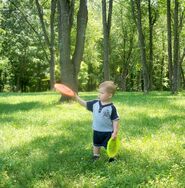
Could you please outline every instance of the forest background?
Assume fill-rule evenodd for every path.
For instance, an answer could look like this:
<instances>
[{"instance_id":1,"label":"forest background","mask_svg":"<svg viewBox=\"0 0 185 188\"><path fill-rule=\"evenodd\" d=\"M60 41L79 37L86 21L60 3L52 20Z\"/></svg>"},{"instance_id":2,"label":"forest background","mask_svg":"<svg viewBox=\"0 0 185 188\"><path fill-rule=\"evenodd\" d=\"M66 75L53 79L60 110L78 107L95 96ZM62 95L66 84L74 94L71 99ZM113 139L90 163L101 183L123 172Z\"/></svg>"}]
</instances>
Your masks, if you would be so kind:
<instances>
[{"instance_id":1,"label":"forest background","mask_svg":"<svg viewBox=\"0 0 185 188\"><path fill-rule=\"evenodd\" d=\"M185 28L184 30L185 2L181 0L111 0L107 1L85 0L76 1L54 0L28 0L24 1L12 0L4 0L0 2L0 92L12 91L21 92L31 92L52 90L55 82L62 82L68 85L77 91L90 91L95 90L100 81L113 79L117 85L119 90L124 91L142 91L147 92L153 90L167 90L176 93L181 90L185 89L185 77L184 73L185 69Z\"/></svg>"},{"instance_id":2,"label":"forest background","mask_svg":"<svg viewBox=\"0 0 185 188\"><path fill-rule=\"evenodd\" d=\"M180 188L185 186L185 117L185 80L184 76L185 66L185 0L179 0L83 0L26 0L22 1L14 0L0 0L0 7L0 159L0 187L45 187L163 187ZM106 151L102 150L101 159L92 164L91 157L92 145L91 114L76 103L58 103L59 94L55 92L41 92L53 89L56 82L64 83L79 93L84 100L91 100L98 96L95 90L102 80L113 80L117 85L119 90L113 100L120 114L120 135L121 143L120 150L115 163L107 163L108 159ZM146 95L142 93L150 93Z\"/></svg>"}]
</instances>

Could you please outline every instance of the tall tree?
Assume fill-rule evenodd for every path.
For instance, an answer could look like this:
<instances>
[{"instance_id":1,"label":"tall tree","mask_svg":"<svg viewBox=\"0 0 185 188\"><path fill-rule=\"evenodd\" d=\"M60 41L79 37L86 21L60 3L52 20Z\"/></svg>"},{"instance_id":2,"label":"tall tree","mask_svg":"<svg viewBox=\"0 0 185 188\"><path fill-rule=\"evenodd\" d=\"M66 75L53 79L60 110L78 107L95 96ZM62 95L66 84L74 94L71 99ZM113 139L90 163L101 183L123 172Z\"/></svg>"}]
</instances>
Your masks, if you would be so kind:
<instances>
[{"instance_id":1,"label":"tall tree","mask_svg":"<svg viewBox=\"0 0 185 188\"><path fill-rule=\"evenodd\" d=\"M55 36L54 33L54 22L56 6L57 0L51 0L51 6L50 23L50 38L48 33L46 27L46 25L44 21L43 14L43 9L38 0L35 0L36 6L38 11L38 15L41 23L42 30L44 35L45 43L47 44L50 54L50 89L53 89L55 81L55 60L54 43Z\"/></svg>"},{"instance_id":2,"label":"tall tree","mask_svg":"<svg viewBox=\"0 0 185 188\"><path fill-rule=\"evenodd\" d=\"M65 0L58 0L59 23L59 42L60 58L60 62L61 80L63 83L69 86L76 91L78 90L78 83L77 79L80 68L80 66L83 56L85 38L85 34L87 23L88 18L87 1L85 0L80 0L79 8L77 18L77 23L76 42L74 52L72 55L71 44L71 29L73 24L74 6L74 0L69 1Z\"/></svg>"},{"instance_id":3,"label":"tall tree","mask_svg":"<svg viewBox=\"0 0 185 188\"><path fill-rule=\"evenodd\" d=\"M123 91L126 91L127 81L128 81L127 79L130 69L129 71L129 67L130 59L132 54L134 42L134 27L133 29L129 23L128 25L124 22L125 18L123 16L123 9L121 9L120 12L120 17L117 19L120 19L120 27L121 25L120 31L122 35L121 37L123 38L121 49L123 49L123 51L120 55L122 60L122 65L120 69L120 75L121 77L120 86ZM133 81L129 81L130 83ZM130 74L132 74L131 72Z\"/></svg>"},{"instance_id":4,"label":"tall tree","mask_svg":"<svg viewBox=\"0 0 185 188\"><path fill-rule=\"evenodd\" d=\"M150 80L149 85L150 90L152 89L153 83L153 28L156 21L157 15L156 10L154 10L154 15L153 13L152 9L153 11L151 0L148 0L148 11L149 27L149 76Z\"/></svg>"},{"instance_id":5,"label":"tall tree","mask_svg":"<svg viewBox=\"0 0 185 188\"><path fill-rule=\"evenodd\" d=\"M55 81L55 42L54 44L55 38L55 33L54 24L55 16L56 8L57 0L51 0L51 7L50 22L50 44L49 48L50 52L50 89L53 89Z\"/></svg>"},{"instance_id":6,"label":"tall tree","mask_svg":"<svg viewBox=\"0 0 185 188\"><path fill-rule=\"evenodd\" d=\"M161 72L160 77L160 83L159 87L161 91L163 90L163 86L164 72L165 62L164 64L165 60L165 39L163 38L165 38L164 34L165 36L164 31L162 31L162 54L161 63L160 74Z\"/></svg>"},{"instance_id":7,"label":"tall tree","mask_svg":"<svg viewBox=\"0 0 185 188\"><path fill-rule=\"evenodd\" d=\"M180 59L179 65L180 63L180 69L182 80L182 86L184 90L185 88L185 78L184 71L182 65L183 61L185 57L185 47L183 50L183 53Z\"/></svg>"},{"instance_id":8,"label":"tall tree","mask_svg":"<svg viewBox=\"0 0 185 188\"><path fill-rule=\"evenodd\" d=\"M173 62L174 66L173 79L173 86L172 93L174 94L178 92L179 88L180 74L178 73L180 73L179 56L179 24L178 19L179 5L179 1L177 0L175 0L174 15L174 55Z\"/></svg>"},{"instance_id":9,"label":"tall tree","mask_svg":"<svg viewBox=\"0 0 185 188\"><path fill-rule=\"evenodd\" d=\"M110 69L109 65L110 57L109 59L110 51L110 34L111 24L112 14L113 0L109 0L108 13L108 18L107 15L107 5L106 0L102 0L102 14L103 30L103 62L103 68L104 76L104 80L110 80Z\"/></svg>"},{"instance_id":10,"label":"tall tree","mask_svg":"<svg viewBox=\"0 0 185 188\"><path fill-rule=\"evenodd\" d=\"M149 89L149 77L147 61L146 56L146 51L145 38L143 32L142 22L141 5L141 0L131 0L131 6L132 10L133 18L137 27L138 35L139 44L141 57L142 71L142 73L144 85L143 87L144 93L147 93Z\"/></svg>"},{"instance_id":11,"label":"tall tree","mask_svg":"<svg viewBox=\"0 0 185 188\"><path fill-rule=\"evenodd\" d=\"M185 77L183 68L182 64L183 66L183 62L185 57L185 48L183 44L183 42L179 42L181 43L181 47L179 43L179 58L180 74L180 81L179 81L180 83L179 83L181 87L181 81L182 79L182 88L185 89ZM182 41L184 40L180 40L180 37L184 38L183 35L183 31L185 15L185 8L183 8L183 4L180 0L179 7L179 26L178 24L179 28L178 27L179 35L179 41Z\"/></svg>"},{"instance_id":12,"label":"tall tree","mask_svg":"<svg viewBox=\"0 0 185 188\"><path fill-rule=\"evenodd\" d=\"M172 38L171 23L171 0L168 0L166 1L167 5L167 26L168 42L168 64L169 80L169 84L172 91L172 85L173 75L173 71L172 56Z\"/></svg>"}]
</instances>

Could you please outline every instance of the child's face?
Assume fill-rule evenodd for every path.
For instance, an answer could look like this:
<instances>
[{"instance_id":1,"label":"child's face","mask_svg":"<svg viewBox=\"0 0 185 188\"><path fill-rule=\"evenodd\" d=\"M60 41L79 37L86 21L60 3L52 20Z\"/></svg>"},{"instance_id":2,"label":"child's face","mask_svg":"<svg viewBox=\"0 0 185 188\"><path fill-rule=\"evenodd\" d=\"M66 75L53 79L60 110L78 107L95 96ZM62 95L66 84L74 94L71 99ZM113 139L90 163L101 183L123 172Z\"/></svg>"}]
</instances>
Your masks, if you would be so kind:
<instances>
[{"instance_id":1,"label":"child's face","mask_svg":"<svg viewBox=\"0 0 185 188\"><path fill-rule=\"evenodd\" d=\"M103 87L100 87L98 91L99 91L99 96L98 96L100 100L100 101L105 102L109 102L112 96L112 94L106 91L107 90Z\"/></svg>"}]
</instances>

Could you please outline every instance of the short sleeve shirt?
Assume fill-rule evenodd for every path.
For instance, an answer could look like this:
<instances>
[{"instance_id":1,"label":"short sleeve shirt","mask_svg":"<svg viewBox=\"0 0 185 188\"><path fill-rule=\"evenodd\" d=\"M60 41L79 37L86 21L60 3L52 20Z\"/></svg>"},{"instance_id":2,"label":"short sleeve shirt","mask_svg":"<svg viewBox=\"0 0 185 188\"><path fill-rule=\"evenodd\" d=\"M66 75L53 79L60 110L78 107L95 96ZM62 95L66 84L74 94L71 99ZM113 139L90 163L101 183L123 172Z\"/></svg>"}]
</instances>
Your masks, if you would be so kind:
<instances>
[{"instance_id":1,"label":"short sleeve shirt","mask_svg":"<svg viewBox=\"0 0 185 188\"><path fill-rule=\"evenodd\" d=\"M116 107L112 104L114 103L105 104L107 105L102 105L100 100L92 100L87 102L87 109L93 113L93 125L92 125L94 130L96 131L103 132L112 132L113 130L113 121L118 120L119 120L119 116Z\"/></svg>"}]
</instances>

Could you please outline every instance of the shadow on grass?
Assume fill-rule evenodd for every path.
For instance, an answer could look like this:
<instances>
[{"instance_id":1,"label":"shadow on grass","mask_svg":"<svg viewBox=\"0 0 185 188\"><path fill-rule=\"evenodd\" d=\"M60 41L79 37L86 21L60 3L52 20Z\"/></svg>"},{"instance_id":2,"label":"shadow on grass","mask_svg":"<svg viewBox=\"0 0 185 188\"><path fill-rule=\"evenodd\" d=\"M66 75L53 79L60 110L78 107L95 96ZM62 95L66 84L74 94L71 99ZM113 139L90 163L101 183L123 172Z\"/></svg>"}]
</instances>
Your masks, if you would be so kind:
<instances>
[{"instance_id":1,"label":"shadow on grass","mask_svg":"<svg viewBox=\"0 0 185 188\"><path fill-rule=\"evenodd\" d=\"M51 179L53 187L69 187L75 185L71 182L78 182L80 177L85 177L86 184L91 185L91 180L95 179L101 187L114 186L135 186L147 181L153 179L161 174L165 177L170 173L170 169L173 163L166 161L159 162L152 161L148 158L132 151L124 151L128 154L124 157L124 161L119 161L115 164L111 165L98 161L94 164L90 159L89 150L84 150L67 139L63 137L47 137L34 140L30 145L22 147L22 148L10 151L10 153L6 154L7 158L0 160L5 164L2 166L1 177L6 175L8 178L4 178L4 180L1 184L5 187L34 187L36 182Z\"/></svg>"},{"instance_id":2,"label":"shadow on grass","mask_svg":"<svg viewBox=\"0 0 185 188\"><path fill-rule=\"evenodd\" d=\"M29 102L21 102L17 103L13 104L15 103L10 103L6 102L0 103L0 114L10 114L16 112L24 112L29 111L33 109L44 109L52 107L55 105L57 105L60 103L57 101L53 101L49 103L45 103L37 101L33 101Z\"/></svg>"},{"instance_id":3,"label":"shadow on grass","mask_svg":"<svg viewBox=\"0 0 185 188\"><path fill-rule=\"evenodd\" d=\"M67 176L69 175L72 177L76 176L79 170L79 163L86 163L91 161L89 161L91 154L91 135L87 136L86 131L82 129L80 133L69 129L68 128L70 136L66 136L62 134L59 136L51 136L39 137L24 145L20 147L14 148L7 152L1 154L0 161L1 166L0 169L0 177L2 177L0 183L0 187L32 187L35 181L47 178L52 178L53 174L55 176L57 172L63 176Z\"/></svg>"},{"instance_id":4,"label":"shadow on grass","mask_svg":"<svg viewBox=\"0 0 185 188\"><path fill-rule=\"evenodd\" d=\"M15 104L7 103L0 103L0 123L1 121L0 127L4 125L16 125L20 128L27 126L25 125L33 124L40 125L38 124L46 125L49 118L49 117L41 119L38 118L38 120L36 119L37 115L37 113L33 113L38 111L39 114L41 111L42 110L52 109L53 107L57 107L59 103L57 102L59 101L54 101L50 103L44 103L36 101L32 101L34 102L20 102ZM31 114L28 113L32 110ZM35 115L34 116L34 117L31 116Z\"/></svg>"},{"instance_id":5,"label":"shadow on grass","mask_svg":"<svg viewBox=\"0 0 185 188\"><path fill-rule=\"evenodd\" d=\"M177 133L179 136L184 134L185 129L184 124L185 124L185 120L183 116L180 114L170 115L166 115L162 117L152 117L146 114L141 113L137 113L135 116L135 117L127 119L128 120L123 120L123 125L125 124L127 126L123 127L124 131L128 136L139 137L154 134L162 129L165 129L172 132L173 133ZM178 122L178 127L174 127Z\"/></svg>"},{"instance_id":6,"label":"shadow on grass","mask_svg":"<svg viewBox=\"0 0 185 188\"><path fill-rule=\"evenodd\" d=\"M47 105L42 104L44 103L36 102L22 102L20 103L15 104L7 103L1 103L0 106L0 114L8 114L13 113L19 111L27 111L38 108L42 108L46 106Z\"/></svg>"},{"instance_id":7,"label":"shadow on grass","mask_svg":"<svg viewBox=\"0 0 185 188\"><path fill-rule=\"evenodd\" d=\"M146 95L142 93L138 92L139 93L128 93L124 92L122 93L120 92L113 98L115 102L119 102L125 104L129 106L144 106L149 104L160 107L163 106L173 105L174 99L175 100L185 100L183 94L175 96L168 94L170 93L162 92L161 93L159 92L153 93ZM178 107L178 105L174 105L176 107ZM185 110L184 108L181 109Z\"/></svg>"},{"instance_id":8,"label":"shadow on grass","mask_svg":"<svg viewBox=\"0 0 185 188\"><path fill-rule=\"evenodd\" d=\"M11 92L3 92L1 93L0 91L0 96L2 97L6 97L6 98L10 97L14 97L29 96L35 96L50 95L48 96L53 95L57 95L57 92L47 91L49 92L33 92L23 93L13 92L15 93Z\"/></svg>"}]
</instances>

